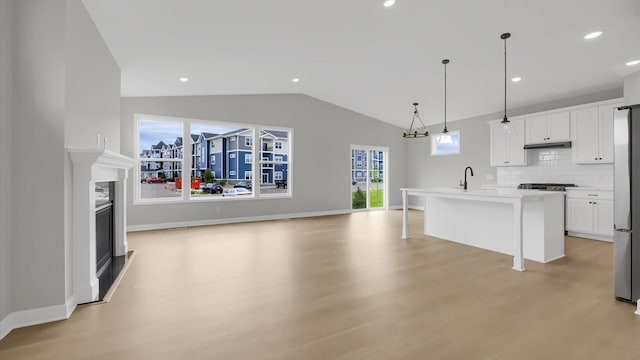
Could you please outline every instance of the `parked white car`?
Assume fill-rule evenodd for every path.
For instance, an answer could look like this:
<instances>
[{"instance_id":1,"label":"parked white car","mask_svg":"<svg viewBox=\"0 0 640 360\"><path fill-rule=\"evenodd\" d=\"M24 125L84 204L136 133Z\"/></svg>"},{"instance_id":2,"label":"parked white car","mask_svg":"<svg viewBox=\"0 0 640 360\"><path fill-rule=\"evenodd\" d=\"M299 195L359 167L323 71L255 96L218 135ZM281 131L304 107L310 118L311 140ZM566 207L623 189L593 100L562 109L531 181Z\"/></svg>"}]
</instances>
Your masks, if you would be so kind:
<instances>
[{"instance_id":1,"label":"parked white car","mask_svg":"<svg viewBox=\"0 0 640 360\"><path fill-rule=\"evenodd\" d=\"M253 193L252 192L244 188L232 188L230 189L225 189L223 193L223 196L233 196L250 195Z\"/></svg>"}]
</instances>

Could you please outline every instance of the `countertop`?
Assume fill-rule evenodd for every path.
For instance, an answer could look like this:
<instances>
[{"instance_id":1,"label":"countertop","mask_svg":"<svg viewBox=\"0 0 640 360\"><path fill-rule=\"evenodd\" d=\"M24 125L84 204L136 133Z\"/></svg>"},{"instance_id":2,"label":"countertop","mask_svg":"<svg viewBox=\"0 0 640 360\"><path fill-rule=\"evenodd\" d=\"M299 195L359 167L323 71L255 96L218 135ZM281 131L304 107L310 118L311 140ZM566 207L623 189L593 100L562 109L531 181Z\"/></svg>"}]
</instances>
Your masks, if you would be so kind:
<instances>
[{"instance_id":1,"label":"countertop","mask_svg":"<svg viewBox=\"0 0 640 360\"><path fill-rule=\"evenodd\" d=\"M576 190L589 191L612 191L614 190L613 187L589 187L578 186L574 187L569 187L565 189L568 191Z\"/></svg>"},{"instance_id":2,"label":"countertop","mask_svg":"<svg viewBox=\"0 0 640 360\"><path fill-rule=\"evenodd\" d=\"M480 196L485 197L514 198L519 198L536 197L556 195L560 194L564 196L565 192L549 191L530 190L507 188L472 188L465 190L458 187L445 188L447 187L438 187L436 188L401 188L400 191L406 191L410 193L438 194L455 196L463 198L466 197L476 197Z\"/></svg>"}]
</instances>

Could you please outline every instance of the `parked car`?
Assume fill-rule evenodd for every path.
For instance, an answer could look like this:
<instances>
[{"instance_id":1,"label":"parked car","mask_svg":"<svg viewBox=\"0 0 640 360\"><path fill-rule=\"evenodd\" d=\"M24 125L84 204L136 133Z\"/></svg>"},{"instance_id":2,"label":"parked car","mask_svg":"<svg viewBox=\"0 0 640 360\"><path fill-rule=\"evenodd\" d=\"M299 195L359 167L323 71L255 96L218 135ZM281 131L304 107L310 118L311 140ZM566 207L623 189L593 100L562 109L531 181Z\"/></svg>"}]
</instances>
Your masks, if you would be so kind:
<instances>
[{"instance_id":1,"label":"parked car","mask_svg":"<svg viewBox=\"0 0 640 360\"><path fill-rule=\"evenodd\" d=\"M147 177L143 179L140 181L143 183L163 183L167 180L157 177Z\"/></svg>"},{"instance_id":2,"label":"parked car","mask_svg":"<svg viewBox=\"0 0 640 360\"><path fill-rule=\"evenodd\" d=\"M241 187L237 188L229 189L224 189L223 196L233 196L252 195L251 191Z\"/></svg>"},{"instance_id":3,"label":"parked car","mask_svg":"<svg viewBox=\"0 0 640 360\"><path fill-rule=\"evenodd\" d=\"M277 188L281 188L286 189L287 187L287 180L276 180L275 183L277 187Z\"/></svg>"},{"instance_id":4,"label":"parked car","mask_svg":"<svg viewBox=\"0 0 640 360\"><path fill-rule=\"evenodd\" d=\"M202 191L208 193L212 194L217 193L215 194L223 193L224 190L221 184L217 183L207 183L202 186Z\"/></svg>"},{"instance_id":5,"label":"parked car","mask_svg":"<svg viewBox=\"0 0 640 360\"><path fill-rule=\"evenodd\" d=\"M244 188L250 190L252 189L252 183L250 182L246 182L242 181L244 182L240 182L234 185L234 188Z\"/></svg>"}]
</instances>

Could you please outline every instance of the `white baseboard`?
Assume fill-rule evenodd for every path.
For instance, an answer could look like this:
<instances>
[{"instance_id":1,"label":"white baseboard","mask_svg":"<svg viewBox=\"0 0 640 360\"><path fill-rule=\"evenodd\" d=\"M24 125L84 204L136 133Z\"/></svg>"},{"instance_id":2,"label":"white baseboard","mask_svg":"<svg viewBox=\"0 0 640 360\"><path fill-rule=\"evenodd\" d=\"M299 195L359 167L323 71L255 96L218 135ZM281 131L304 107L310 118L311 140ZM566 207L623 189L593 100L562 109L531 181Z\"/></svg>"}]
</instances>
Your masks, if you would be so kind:
<instances>
[{"instance_id":1,"label":"white baseboard","mask_svg":"<svg viewBox=\"0 0 640 360\"><path fill-rule=\"evenodd\" d=\"M75 297L73 296L67 299L65 304L56 305L52 306L25 310L18 311L10 313L3 319L0 322L0 341L14 329L55 321L68 319L77 306L75 302Z\"/></svg>"},{"instance_id":2,"label":"white baseboard","mask_svg":"<svg viewBox=\"0 0 640 360\"><path fill-rule=\"evenodd\" d=\"M569 231L567 231L567 235L570 236L578 237L596 240L608 242L613 242L613 241L612 237L600 235L584 233Z\"/></svg>"},{"instance_id":3,"label":"white baseboard","mask_svg":"<svg viewBox=\"0 0 640 360\"><path fill-rule=\"evenodd\" d=\"M637 309L635 313L636 315L640 315L640 298L637 303Z\"/></svg>"},{"instance_id":4,"label":"white baseboard","mask_svg":"<svg viewBox=\"0 0 640 360\"><path fill-rule=\"evenodd\" d=\"M281 220L285 219L311 217L350 214L354 212L350 209L346 210L338 210L314 212L297 213L289 214L282 214L259 216L243 217L219 219L214 219L178 222L152 224L138 225L131 225L127 226L127 231L130 232L154 230L187 227L214 225L260 221Z\"/></svg>"}]
</instances>

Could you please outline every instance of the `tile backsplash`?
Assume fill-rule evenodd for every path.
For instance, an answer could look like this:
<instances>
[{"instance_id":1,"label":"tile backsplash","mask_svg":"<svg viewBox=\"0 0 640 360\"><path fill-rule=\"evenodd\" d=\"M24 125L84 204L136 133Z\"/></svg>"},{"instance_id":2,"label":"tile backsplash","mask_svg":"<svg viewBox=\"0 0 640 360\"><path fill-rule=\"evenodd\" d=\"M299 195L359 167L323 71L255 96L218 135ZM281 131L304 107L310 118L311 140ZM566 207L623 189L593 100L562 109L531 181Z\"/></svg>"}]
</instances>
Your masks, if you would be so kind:
<instances>
[{"instance_id":1,"label":"tile backsplash","mask_svg":"<svg viewBox=\"0 0 640 360\"><path fill-rule=\"evenodd\" d=\"M537 182L548 183L572 183L578 186L601 187L613 187L613 177L614 169L613 164L576 165L572 161L572 149L530 149L527 154L527 166L503 167L497 167L497 184L502 185L516 185L522 183L533 183Z\"/></svg>"}]
</instances>

